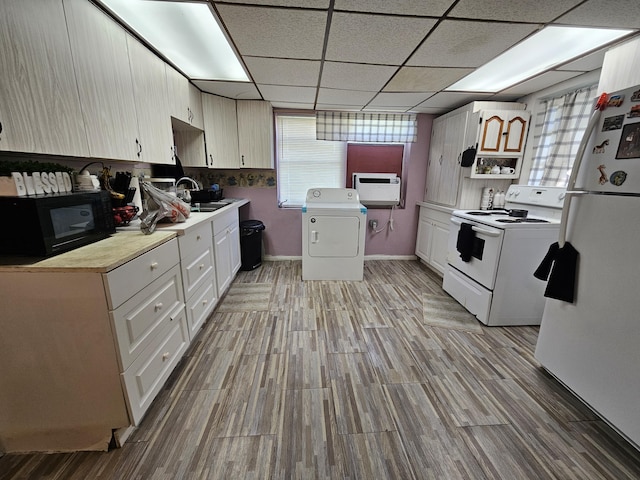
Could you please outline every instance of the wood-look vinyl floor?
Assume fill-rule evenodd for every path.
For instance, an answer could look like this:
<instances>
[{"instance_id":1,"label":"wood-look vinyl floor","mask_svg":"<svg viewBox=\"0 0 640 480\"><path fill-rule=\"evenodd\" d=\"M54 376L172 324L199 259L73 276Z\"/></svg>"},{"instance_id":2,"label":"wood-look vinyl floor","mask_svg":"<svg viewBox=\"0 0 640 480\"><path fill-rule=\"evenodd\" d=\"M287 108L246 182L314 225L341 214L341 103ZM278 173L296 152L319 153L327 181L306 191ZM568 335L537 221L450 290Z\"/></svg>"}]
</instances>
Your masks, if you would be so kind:
<instances>
[{"instance_id":1,"label":"wood-look vinyl floor","mask_svg":"<svg viewBox=\"0 0 640 480\"><path fill-rule=\"evenodd\" d=\"M266 262L256 271L238 273L231 296L222 301L128 442L120 449L99 453L7 455L0 458L0 479L290 479L294 478L429 479L640 479L640 455L538 366L533 354L538 331L537 327L483 327L477 333L434 326L425 321L422 304L424 296L444 296L440 278L416 261L366 261L364 282L302 282L300 261ZM250 284L258 285L251 303L257 309L231 308L241 291L251 291Z\"/></svg>"}]
</instances>

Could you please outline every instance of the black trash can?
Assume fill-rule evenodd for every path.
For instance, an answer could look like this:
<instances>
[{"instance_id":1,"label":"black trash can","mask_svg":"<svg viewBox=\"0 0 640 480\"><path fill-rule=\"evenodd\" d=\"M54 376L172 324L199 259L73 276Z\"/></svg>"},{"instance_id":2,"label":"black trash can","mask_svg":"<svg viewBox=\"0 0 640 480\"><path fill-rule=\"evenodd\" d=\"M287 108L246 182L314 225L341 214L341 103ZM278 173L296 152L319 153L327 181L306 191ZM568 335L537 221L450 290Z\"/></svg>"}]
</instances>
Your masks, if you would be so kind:
<instances>
[{"instance_id":1,"label":"black trash can","mask_svg":"<svg viewBox=\"0 0 640 480\"><path fill-rule=\"evenodd\" d=\"M247 220L240 222L239 226L240 230L241 264L241 270L246 271L253 270L261 266L262 258L262 231L266 229L264 225L261 221L255 220Z\"/></svg>"}]
</instances>

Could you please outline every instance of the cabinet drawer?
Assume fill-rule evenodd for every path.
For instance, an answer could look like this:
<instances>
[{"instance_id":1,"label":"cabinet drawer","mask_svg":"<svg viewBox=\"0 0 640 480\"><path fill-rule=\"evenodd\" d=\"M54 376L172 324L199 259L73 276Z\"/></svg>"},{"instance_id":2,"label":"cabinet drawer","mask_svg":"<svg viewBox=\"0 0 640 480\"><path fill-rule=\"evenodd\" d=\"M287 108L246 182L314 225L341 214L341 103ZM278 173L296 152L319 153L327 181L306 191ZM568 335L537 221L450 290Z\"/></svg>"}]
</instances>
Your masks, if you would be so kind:
<instances>
[{"instance_id":1,"label":"cabinet drawer","mask_svg":"<svg viewBox=\"0 0 640 480\"><path fill-rule=\"evenodd\" d=\"M166 335L160 337L145 349L142 353L122 375L122 380L125 387L127 402L130 410L131 420L134 425L138 425L144 414L181 358L188 347L189 341L185 310L183 306L173 314L175 319L171 328L166 331Z\"/></svg>"},{"instance_id":2,"label":"cabinet drawer","mask_svg":"<svg viewBox=\"0 0 640 480\"><path fill-rule=\"evenodd\" d=\"M223 232L228 228L234 225L239 225L239 217L237 208L234 208L229 211L219 215L214 218L213 223L213 235L215 236Z\"/></svg>"},{"instance_id":3,"label":"cabinet drawer","mask_svg":"<svg viewBox=\"0 0 640 480\"><path fill-rule=\"evenodd\" d=\"M203 224L194 229L190 230L188 234L178 237L178 241L181 261L184 262L198 256L207 249L211 247L212 237L211 222L203 222Z\"/></svg>"},{"instance_id":4,"label":"cabinet drawer","mask_svg":"<svg viewBox=\"0 0 640 480\"><path fill-rule=\"evenodd\" d=\"M119 351L120 372L125 371L143 350L154 341L155 337L162 331L167 324L175 321L174 315L177 307L184 304L179 266L177 264L164 275L153 282L112 312L112 316L116 334L116 339Z\"/></svg>"},{"instance_id":5,"label":"cabinet drawer","mask_svg":"<svg viewBox=\"0 0 640 480\"><path fill-rule=\"evenodd\" d=\"M179 254L177 241L175 238L139 256L116 269L104 275L107 298L110 310L114 310L125 301L158 278L179 262Z\"/></svg>"},{"instance_id":6,"label":"cabinet drawer","mask_svg":"<svg viewBox=\"0 0 640 480\"><path fill-rule=\"evenodd\" d=\"M184 261L181 263L184 288L184 292L187 299L191 297L195 291L201 284L203 279L208 276L212 276L214 269L213 253L210 244L209 247L201 254L188 263Z\"/></svg>"},{"instance_id":7,"label":"cabinet drawer","mask_svg":"<svg viewBox=\"0 0 640 480\"><path fill-rule=\"evenodd\" d=\"M196 336L199 330L215 306L217 298L213 272L212 272L195 292L191 299L188 300L186 305L189 330L191 341Z\"/></svg>"}]
</instances>

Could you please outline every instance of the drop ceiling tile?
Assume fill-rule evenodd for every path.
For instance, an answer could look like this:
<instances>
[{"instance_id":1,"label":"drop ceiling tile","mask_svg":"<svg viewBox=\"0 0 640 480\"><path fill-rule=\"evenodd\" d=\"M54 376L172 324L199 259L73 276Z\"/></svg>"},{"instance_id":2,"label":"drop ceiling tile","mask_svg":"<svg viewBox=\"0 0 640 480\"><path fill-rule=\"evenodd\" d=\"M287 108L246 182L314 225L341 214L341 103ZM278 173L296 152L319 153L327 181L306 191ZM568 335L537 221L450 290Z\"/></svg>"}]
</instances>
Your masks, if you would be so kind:
<instances>
[{"instance_id":1,"label":"drop ceiling tile","mask_svg":"<svg viewBox=\"0 0 640 480\"><path fill-rule=\"evenodd\" d=\"M640 28L640 3L636 0L618 0L614 2L610 0L590 0L558 19L555 23L574 25L605 27L628 28Z\"/></svg>"},{"instance_id":2,"label":"drop ceiling tile","mask_svg":"<svg viewBox=\"0 0 640 480\"><path fill-rule=\"evenodd\" d=\"M193 82L201 91L233 99L262 99L261 95L253 83L239 82L229 82L202 80L194 80Z\"/></svg>"},{"instance_id":3,"label":"drop ceiling tile","mask_svg":"<svg viewBox=\"0 0 640 480\"><path fill-rule=\"evenodd\" d=\"M396 71L398 67L379 65L355 64L350 63L330 62L325 62L323 68L321 83L321 87L358 90L375 91L379 91L386 83Z\"/></svg>"},{"instance_id":4,"label":"drop ceiling tile","mask_svg":"<svg viewBox=\"0 0 640 480\"><path fill-rule=\"evenodd\" d=\"M259 84L304 86L317 86L320 67L320 61L283 59L245 56L243 59L254 81Z\"/></svg>"},{"instance_id":5,"label":"drop ceiling tile","mask_svg":"<svg viewBox=\"0 0 640 480\"><path fill-rule=\"evenodd\" d=\"M389 65L401 65L429 31L435 23L434 19L407 17L400 17L337 12L333 14L326 54L326 60Z\"/></svg>"},{"instance_id":6,"label":"drop ceiling tile","mask_svg":"<svg viewBox=\"0 0 640 480\"><path fill-rule=\"evenodd\" d=\"M402 67L385 87L383 91L388 92L394 91L399 92L405 91L412 92L427 92L440 90L450 85L470 73L474 69L466 68L440 68L418 67Z\"/></svg>"},{"instance_id":7,"label":"drop ceiling tile","mask_svg":"<svg viewBox=\"0 0 640 480\"><path fill-rule=\"evenodd\" d=\"M308 10L242 6L236 5L220 4L218 8L221 19L228 29L240 54L243 55L317 60L321 59L327 16L326 12Z\"/></svg>"},{"instance_id":8,"label":"drop ceiling tile","mask_svg":"<svg viewBox=\"0 0 640 480\"><path fill-rule=\"evenodd\" d=\"M476 0L461 0L450 13L448 17L455 17L481 19L543 23L549 22L584 0L539 0L535 1L527 0L511 0L507 2L503 0L483 0L480 2Z\"/></svg>"},{"instance_id":9,"label":"drop ceiling tile","mask_svg":"<svg viewBox=\"0 0 640 480\"><path fill-rule=\"evenodd\" d=\"M314 110L313 103L307 103L285 102L271 102L274 108L279 108L291 110L291 109L300 110Z\"/></svg>"},{"instance_id":10,"label":"drop ceiling tile","mask_svg":"<svg viewBox=\"0 0 640 480\"><path fill-rule=\"evenodd\" d=\"M448 112L452 110L449 108L445 108L425 107L418 106L411 109L407 111L410 113L416 113L429 114L438 116Z\"/></svg>"},{"instance_id":11,"label":"drop ceiling tile","mask_svg":"<svg viewBox=\"0 0 640 480\"><path fill-rule=\"evenodd\" d=\"M434 94L432 92L418 93L383 93L378 94L369 104L368 106L377 108L384 107L402 107L405 109L412 107L421 103L427 98Z\"/></svg>"},{"instance_id":12,"label":"drop ceiling tile","mask_svg":"<svg viewBox=\"0 0 640 480\"><path fill-rule=\"evenodd\" d=\"M603 63L605 54L607 49L603 49L598 51L574 61L557 68L557 70L567 70L587 72L595 70L601 68Z\"/></svg>"},{"instance_id":13,"label":"drop ceiling tile","mask_svg":"<svg viewBox=\"0 0 640 480\"><path fill-rule=\"evenodd\" d=\"M322 9L328 9L330 0L248 0L224 0L224 3L239 3L247 5L275 6L286 7L313 8ZM216 4L221 3L216 1Z\"/></svg>"},{"instance_id":14,"label":"drop ceiling tile","mask_svg":"<svg viewBox=\"0 0 640 480\"><path fill-rule=\"evenodd\" d=\"M316 110L340 111L347 111L351 112L353 111L358 112L356 111L361 111L361 108L350 106L339 105L331 104L324 104L318 103L316 106Z\"/></svg>"},{"instance_id":15,"label":"drop ceiling tile","mask_svg":"<svg viewBox=\"0 0 640 480\"><path fill-rule=\"evenodd\" d=\"M499 95L517 95L524 96L529 94L532 92L536 92L582 74L584 72L566 71L550 71L537 76L532 79L512 87L499 92Z\"/></svg>"},{"instance_id":16,"label":"drop ceiling tile","mask_svg":"<svg viewBox=\"0 0 640 480\"><path fill-rule=\"evenodd\" d=\"M467 104L474 101L485 100L493 94L483 94L460 92L438 92L417 106L421 108L437 108L451 110L459 106Z\"/></svg>"},{"instance_id":17,"label":"drop ceiling tile","mask_svg":"<svg viewBox=\"0 0 640 480\"><path fill-rule=\"evenodd\" d=\"M258 87L265 100L272 102L281 102L314 103L316 92L316 88L312 87L293 87L285 86L263 85L258 84Z\"/></svg>"},{"instance_id":18,"label":"drop ceiling tile","mask_svg":"<svg viewBox=\"0 0 640 480\"><path fill-rule=\"evenodd\" d=\"M404 113L408 111L410 107L398 106L367 106L362 109L362 111L370 112L374 113L377 112L400 113Z\"/></svg>"},{"instance_id":19,"label":"drop ceiling tile","mask_svg":"<svg viewBox=\"0 0 640 480\"><path fill-rule=\"evenodd\" d=\"M427 1L421 0L396 0L392 1L386 0L335 0L334 10L343 10L408 15L431 16L442 16L450 6L453 0L431 0Z\"/></svg>"},{"instance_id":20,"label":"drop ceiling tile","mask_svg":"<svg viewBox=\"0 0 640 480\"><path fill-rule=\"evenodd\" d=\"M320 88L318 95L318 103L329 104L340 104L346 106L357 106L361 107L367 104L375 96L377 92L364 91L344 90Z\"/></svg>"},{"instance_id":21,"label":"drop ceiling tile","mask_svg":"<svg viewBox=\"0 0 640 480\"><path fill-rule=\"evenodd\" d=\"M406 64L412 66L439 66L462 67L478 67L505 51L536 30L539 25L521 24L501 24L493 22L479 22L452 20L444 20L411 57Z\"/></svg>"}]
</instances>

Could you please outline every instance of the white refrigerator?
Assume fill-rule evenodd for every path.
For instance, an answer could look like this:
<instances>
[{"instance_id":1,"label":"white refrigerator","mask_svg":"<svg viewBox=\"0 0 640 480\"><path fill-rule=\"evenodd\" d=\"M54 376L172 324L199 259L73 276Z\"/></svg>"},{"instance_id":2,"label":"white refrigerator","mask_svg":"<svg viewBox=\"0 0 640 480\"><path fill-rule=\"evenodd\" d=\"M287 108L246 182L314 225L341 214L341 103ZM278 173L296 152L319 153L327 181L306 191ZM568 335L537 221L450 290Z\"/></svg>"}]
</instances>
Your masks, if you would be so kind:
<instances>
[{"instance_id":1,"label":"white refrigerator","mask_svg":"<svg viewBox=\"0 0 640 480\"><path fill-rule=\"evenodd\" d=\"M638 448L640 448L640 86L610 94L605 108L592 117L593 131L585 140L581 165L576 168L568 189L577 193L566 195L559 245L572 245L578 253L573 301L547 298L535 354L536 358L546 369Z\"/></svg>"}]
</instances>

